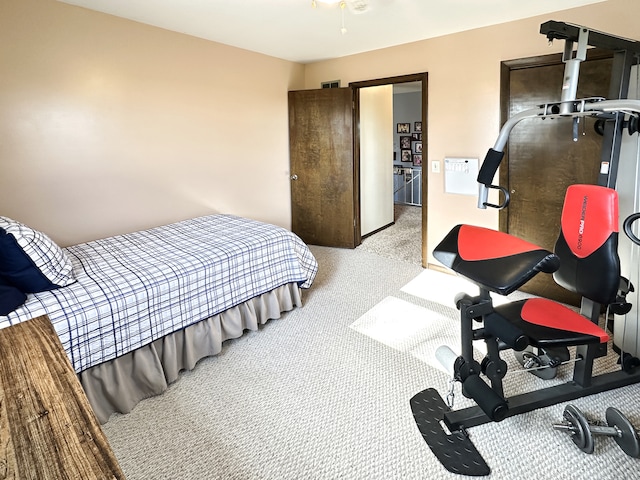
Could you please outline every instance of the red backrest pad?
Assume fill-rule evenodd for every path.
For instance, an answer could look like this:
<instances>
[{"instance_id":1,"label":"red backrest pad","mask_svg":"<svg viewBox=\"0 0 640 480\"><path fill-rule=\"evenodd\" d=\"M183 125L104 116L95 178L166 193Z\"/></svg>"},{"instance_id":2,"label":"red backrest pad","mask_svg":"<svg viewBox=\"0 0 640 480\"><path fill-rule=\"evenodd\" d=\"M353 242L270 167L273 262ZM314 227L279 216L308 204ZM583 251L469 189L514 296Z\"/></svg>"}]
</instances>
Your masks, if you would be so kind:
<instances>
[{"instance_id":1,"label":"red backrest pad","mask_svg":"<svg viewBox=\"0 0 640 480\"><path fill-rule=\"evenodd\" d=\"M585 258L601 247L613 232L618 232L618 196L615 190L605 187L594 185L572 185L567 190L562 214L561 223L562 232L566 242L573 254L579 258Z\"/></svg>"}]
</instances>

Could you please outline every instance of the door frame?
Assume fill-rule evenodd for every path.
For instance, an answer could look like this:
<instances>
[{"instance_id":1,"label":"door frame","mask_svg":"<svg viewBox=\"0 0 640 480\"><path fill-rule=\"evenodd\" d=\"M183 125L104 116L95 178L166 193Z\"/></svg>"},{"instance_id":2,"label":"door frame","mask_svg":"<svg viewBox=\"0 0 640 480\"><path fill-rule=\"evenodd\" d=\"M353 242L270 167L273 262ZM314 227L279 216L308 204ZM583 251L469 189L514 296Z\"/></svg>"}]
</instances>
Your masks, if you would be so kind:
<instances>
[{"instance_id":1,"label":"door frame","mask_svg":"<svg viewBox=\"0 0 640 480\"><path fill-rule=\"evenodd\" d=\"M421 119L422 123L423 144L426 144L428 150L428 117L427 113L428 101L428 72L419 73L348 83L353 90L354 106L353 132L354 138L354 183L356 195L355 201L356 209L355 215L356 219L355 231L356 245L362 244L361 230L360 187L360 125L359 121L360 113L360 88L393 84L397 84L421 81L422 111ZM428 256L427 251L428 203L428 175L425 175L425 162L423 161L421 180L422 198L422 226L421 230L422 260L422 266L426 269Z\"/></svg>"}]
</instances>

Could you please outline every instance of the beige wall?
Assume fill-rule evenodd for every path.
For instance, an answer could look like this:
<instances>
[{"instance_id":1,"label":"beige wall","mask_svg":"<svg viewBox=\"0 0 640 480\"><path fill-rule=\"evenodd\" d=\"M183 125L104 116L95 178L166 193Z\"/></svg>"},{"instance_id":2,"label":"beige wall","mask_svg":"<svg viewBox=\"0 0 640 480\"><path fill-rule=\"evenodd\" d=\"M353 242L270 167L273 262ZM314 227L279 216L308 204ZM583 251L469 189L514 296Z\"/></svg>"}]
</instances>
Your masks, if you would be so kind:
<instances>
[{"instance_id":1,"label":"beige wall","mask_svg":"<svg viewBox=\"0 0 640 480\"><path fill-rule=\"evenodd\" d=\"M423 161L428 170L432 159L441 161L446 157L477 157L482 161L487 151L495 142L500 126L500 61L561 52L565 42L555 42L550 48L545 37L539 33L540 24L549 20L565 21L624 37L640 39L637 21L640 16L640 0L609 0L602 3L552 14L475 30L329 61L307 65L305 71L305 88L317 88L322 80L340 79L343 85L353 82L428 71L429 78L428 107L428 148ZM497 228L498 213L495 209L482 210L476 209L476 197L445 194L443 174L428 173L428 216L428 247L429 253L453 225L467 222Z\"/></svg>"},{"instance_id":2,"label":"beige wall","mask_svg":"<svg viewBox=\"0 0 640 480\"><path fill-rule=\"evenodd\" d=\"M0 213L44 230L62 246L214 212L233 213L290 227L287 90L303 88L304 66L294 63L190 37L49 0L1 0L0 9Z\"/></svg>"},{"instance_id":3,"label":"beige wall","mask_svg":"<svg viewBox=\"0 0 640 480\"><path fill-rule=\"evenodd\" d=\"M538 33L540 23L550 19L565 21L636 39L640 5L637 0L615 0L563 12L305 66L171 32L49 0L1 0L0 11L0 213L42 229L63 245L152 226L210 212L234 213L290 227L287 90L318 87L323 80L340 78L345 86L348 82L429 71L428 149L424 164L450 156L483 157L499 130L499 63L503 60L560 52L561 41L548 48L546 39ZM443 194L443 175L429 174L429 250L453 224L467 221L496 227L498 215L494 210L482 211L475 209L475 198Z\"/></svg>"}]
</instances>

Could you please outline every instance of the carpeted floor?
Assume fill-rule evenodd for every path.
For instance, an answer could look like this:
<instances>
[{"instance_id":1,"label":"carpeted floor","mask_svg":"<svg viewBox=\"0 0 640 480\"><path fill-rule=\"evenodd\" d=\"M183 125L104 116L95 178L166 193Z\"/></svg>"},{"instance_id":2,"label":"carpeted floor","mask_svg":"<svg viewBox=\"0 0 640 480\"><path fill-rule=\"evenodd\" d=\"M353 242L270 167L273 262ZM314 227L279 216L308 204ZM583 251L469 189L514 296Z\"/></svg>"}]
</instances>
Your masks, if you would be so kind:
<instances>
[{"instance_id":1,"label":"carpeted floor","mask_svg":"<svg viewBox=\"0 0 640 480\"><path fill-rule=\"evenodd\" d=\"M420 265L422 261L422 239L421 235L422 221L422 208L418 206L394 204L394 223L388 227L363 239L361 245L356 249L367 251L388 258L396 259Z\"/></svg>"},{"instance_id":2,"label":"carpeted floor","mask_svg":"<svg viewBox=\"0 0 640 480\"><path fill-rule=\"evenodd\" d=\"M220 355L201 361L193 371L184 373L165 394L141 402L130 414L113 416L103 428L128 479L321 480L401 480L465 478L448 473L433 456L416 428L408 400L426 387L436 387L444 397L448 391L448 376L434 364L431 352L437 344L457 342L457 310L431 299L410 293L404 288L425 271L413 262L390 259L362 249L351 250L311 247L321 266L315 284L304 295L304 306L268 323L258 331L226 343ZM561 420L565 404L561 404L470 429L470 437L492 470L491 479L560 478L639 479L640 460L627 457L611 439L597 439L594 455L581 453L566 433L555 431L551 425ZM603 420L607 406L617 406L636 426L640 425L640 388L636 385L572 401L587 414ZM507 376L507 395L542 383L530 374L513 372ZM469 405L457 388L456 408ZM598 369L610 368L611 362L598 361ZM444 283L435 276L424 285Z\"/></svg>"}]
</instances>

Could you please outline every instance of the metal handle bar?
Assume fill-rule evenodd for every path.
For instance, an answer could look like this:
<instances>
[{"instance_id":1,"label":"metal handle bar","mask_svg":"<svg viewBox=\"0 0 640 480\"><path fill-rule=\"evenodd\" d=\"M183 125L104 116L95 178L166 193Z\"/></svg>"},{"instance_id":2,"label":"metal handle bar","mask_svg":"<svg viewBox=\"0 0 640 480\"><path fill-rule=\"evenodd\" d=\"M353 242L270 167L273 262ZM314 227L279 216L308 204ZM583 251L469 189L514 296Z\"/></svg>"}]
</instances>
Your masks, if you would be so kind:
<instances>
[{"instance_id":1,"label":"metal handle bar","mask_svg":"<svg viewBox=\"0 0 640 480\"><path fill-rule=\"evenodd\" d=\"M495 205L497 204L492 204L485 201L483 204L486 207L495 208L500 210L506 208L510 201L510 194L507 189L501 186L494 185L490 185L486 188L496 189L502 192L504 196L504 200L501 204Z\"/></svg>"},{"instance_id":2,"label":"metal handle bar","mask_svg":"<svg viewBox=\"0 0 640 480\"><path fill-rule=\"evenodd\" d=\"M623 229L625 233L630 240L637 245L640 245L640 239L633 233L632 228L633 223L640 218L640 213L634 213L626 218L623 223Z\"/></svg>"}]
</instances>

